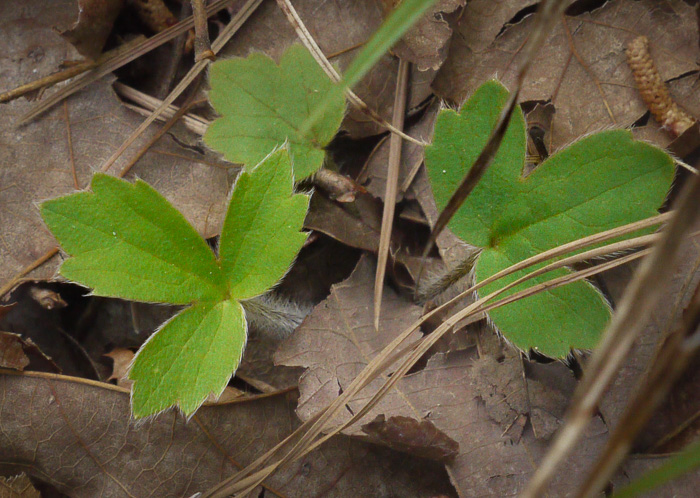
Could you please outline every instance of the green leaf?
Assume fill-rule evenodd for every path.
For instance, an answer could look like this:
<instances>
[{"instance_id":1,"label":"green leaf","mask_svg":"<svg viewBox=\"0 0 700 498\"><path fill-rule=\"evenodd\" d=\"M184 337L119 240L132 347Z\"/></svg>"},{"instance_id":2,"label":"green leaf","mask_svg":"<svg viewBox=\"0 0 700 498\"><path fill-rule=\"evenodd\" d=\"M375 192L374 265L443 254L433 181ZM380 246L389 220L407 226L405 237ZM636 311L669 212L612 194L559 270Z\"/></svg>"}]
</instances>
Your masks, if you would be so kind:
<instances>
[{"instance_id":1,"label":"green leaf","mask_svg":"<svg viewBox=\"0 0 700 498\"><path fill-rule=\"evenodd\" d=\"M247 328L242 307L237 301L226 300L215 303L197 304L184 310L169 321L144 344L136 356L128 376L135 381L132 393L132 410L134 417L139 418L155 414L177 404L186 415L194 413L210 393L220 395L239 364L246 341Z\"/></svg>"},{"instance_id":2,"label":"green leaf","mask_svg":"<svg viewBox=\"0 0 700 498\"><path fill-rule=\"evenodd\" d=\"M673 161L665 152L646 143L635 141L627 130L611 130L589 136L552 156L527 177L522 177L526 143L523 112L515 112L501 147L492 165L450 223L451 230L466 242L483 249L475 268L476 280L480 281L522 260L559 245L656 214L668 191L674 174ZM609 317L609 308L603 296L588 282L577 282L569 285L520 300L490 312L490 318L507 339L523 350L535 349L548 356L563 357L573 348L593 348ZM493 80L481 86L460 112L441 111L436 124L434 142L426 151L426 162L438 207L443 207L480 152L508 96L507 89ZM534 267L514 274L484 287L480 294L486 295L538 268ZM509 291L501 297L567 273L566 268L536 278Z\"/></svg>"},{"instance_id":3,"label":"green leaf","mask_svg":"<svg viewBox=\"0 0 700 498\"><path fill-rule=\"evenodd\" d=\"M306 238L300 231L308 208L309 196L294 193L291 162L286 147L269 156L253 170L240 175L231 197L222 233L218 260L205 241L167 201L144 182L131 183L98 173L92 179L92 192L83 192L45 202L40 208L45 221L71 258L62 264L61 273L71 280L93 288L100 295L127 299L178 304L192 304L168 322L147 341L136 356L128 376L133 380L132 411L135 417L150 416L177 404L189 417L211 393L219 395L238 366L246 341L247 325L240 301L263 293L283 277Z\"/></svg>"},{"instance_id":4,"label":"green leaf","mask_svg":"<svg viewBox=\"0 0 700 498\"><path fill-rule=\"evenodd\" d=\"M139 301L187 304L195 301L221 299L226 293L226 285L213 253L203 239L177 210L166 199L144 182L138 181L133 184L99 173L94 175L91 184L92 192L83 192L44 202L40 209L44 220L63 248L72 257L64 262L59 272L66 278L92 288L95 294Z\"/></svg>"},{"instance_id":5,"label":"green leaf","mask_svg":"<svg viewBox=\"0 0 700 498\"><path fill-rule=\"evenodd\" d=\"M230 201L221 236L219 249L223 271L227 277L231 294L239 299L243 299L260 295L276 284L290 266L307 237L301 231L309 203L309 197L304 195L293 195L293 181L289 156L284 148L272 154L251 173L242 172L238 179Z\"/></svg>"},{"instance_id":6,"label":"green leaf","mask_svg":"<svg viewBox=\"0 0 700 498\"><path fill-rule=\"evenodd\" d=\"M297 180L310 176L322 166L325 154L324 148L334 136L342 121L345 110L345 101L342 94L331 101L317 123L302 133L301 125L333 85L306 49L298 45L293 45L283 55L278 67L272 59L260 53L254 53L245 59L239 58L218 61L211 66L210 75L211 90L209 96L214 109L222 116L211 124L204 137L205 143L223 154L229 161L251 165L257 164L274 149L288 141L294 167L294 175Z\"/></svg>"}]
</instances>

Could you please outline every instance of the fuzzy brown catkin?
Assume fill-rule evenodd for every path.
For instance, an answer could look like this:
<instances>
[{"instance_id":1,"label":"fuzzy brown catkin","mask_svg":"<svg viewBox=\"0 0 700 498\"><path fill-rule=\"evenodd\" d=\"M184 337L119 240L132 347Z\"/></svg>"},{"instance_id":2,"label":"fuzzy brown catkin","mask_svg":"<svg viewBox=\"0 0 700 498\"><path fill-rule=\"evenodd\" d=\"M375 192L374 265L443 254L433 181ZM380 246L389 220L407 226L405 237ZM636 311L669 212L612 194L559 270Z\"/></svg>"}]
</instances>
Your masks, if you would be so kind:
<instances>
[{"instance_id":1,"label":"fuzzy brown catkin","mask_svg":"<svg viewBox=\"0 0 700 498\"><path fill-rule=\"evenodd\" d=\"M665 83L659 73L649 52L649 40L644 36L640 36L629 42L626 53L627 60L642 98L656 120L666 128L675 136L679 136L695 122L694 118L678 106L672 99Z\"/></svg>"}]
</instances>

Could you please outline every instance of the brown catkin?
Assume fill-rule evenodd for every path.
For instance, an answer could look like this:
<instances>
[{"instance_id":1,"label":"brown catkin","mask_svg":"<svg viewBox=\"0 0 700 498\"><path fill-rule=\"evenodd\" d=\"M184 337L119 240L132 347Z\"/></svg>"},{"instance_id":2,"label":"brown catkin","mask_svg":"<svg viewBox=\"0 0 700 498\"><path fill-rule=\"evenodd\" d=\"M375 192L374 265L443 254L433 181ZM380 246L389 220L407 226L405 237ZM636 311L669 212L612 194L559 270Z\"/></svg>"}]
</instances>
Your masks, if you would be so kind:
<instances>
[{"instance_id":1,"label":"brown catkin","mask_svg":"<svg viewBox=\"0 0 700 498\"><path fill-rule=\"evenodd\" d=\"M695 119L677 105L672 99L665 83L662 79L650 55L648 46L650 41L644 36L640 36L629 42L626 53L628 62L643 100L657 121L670 131L675 136L679 136L694 123Z\"/></svg>"}]
</instances>

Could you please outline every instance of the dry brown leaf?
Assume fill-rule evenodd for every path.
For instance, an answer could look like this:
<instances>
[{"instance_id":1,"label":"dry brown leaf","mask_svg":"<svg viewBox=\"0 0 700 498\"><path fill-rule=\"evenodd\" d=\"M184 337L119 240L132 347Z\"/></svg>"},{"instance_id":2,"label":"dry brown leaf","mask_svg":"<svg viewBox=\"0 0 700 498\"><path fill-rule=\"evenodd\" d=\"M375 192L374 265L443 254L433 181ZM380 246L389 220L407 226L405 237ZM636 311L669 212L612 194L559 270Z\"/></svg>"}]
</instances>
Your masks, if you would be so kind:
<instances>
[{"instance_id":1,"label":"dry brown leaf","mask_svg":"<svg viewBox=\"0 0 700 498\"><path fill-rule=\"evenodd\" d=\"M407 32L403 37L391 50L393 54L414 64L419 71L436 70L441 66L447 56L447 51L452 34L452 28L446 19L450 14L454 14L465 5L466 0L440 0L435 3Z\"/></svg>"},{"instance_id":2,"label":"dry brown leaf","mask_svg":"<svg viewBox=\"0 0 700 498\"><path fill-rule=\"evenodd\" d=\"M29 338L23 338L21 335L9 332L0 332L0 367L12 369L20 371L27 370L51 372L60 372L61 370L53 361L50 357L46 356L34 342Z\"/></svg>"},{"instance_id":3,"label":"dry brown leaf","mask_svg":"<svg viewBox=\"0 0 700 498\"><path fill-rule=\"evenodd\" d=\"M33 105L23 99L0 105L0 162L3 166L0 190L0 287L24 268L55 246L55 241L41 221L37 203L46 199L69 193L87 184L91 176L143 119L123 107L107 81L102 79L35 121L17 129L18 119ZM53 28L56 24L68 24L73 18L73 2L0 2L0 67L0 89L9 89L54 71L65 60L79 57L77 53ZM206 157L179 147L170 137L164 137L138 164L131 174L147 181L167 197L194 225L200 233L210 236L217 232L224 212L229 186L227 171L213 166ZM38 278L51 278L59 260L55 257L51 263L42 266L29 276ZM32 25L26 23L26 12L32 12Z\"/></svg>"},{"instance_id":4,"label":"dry brown leaf","mask_svg":"<svg viewBox=\"0 0 700 498\"><path fill-rule=\"evenodd\" d=\"M379 415L372 421L361 426L363 431L371 441L385 444L391 448L424 458L444 462L451 460L458 454L459 444L436 428L433 423L427 420L418 421L410 417L398 416L391 417L387 420L384 415Z\"/></svg>"},{"instance_id":5,"label":"dry brown leaf","mask_svg":"<svg viewBox=\"0 0 700 498\"><path fill-rule=\"evenodd\" d=\"M362 419L365 423L380 415L409 417L417 421L430 421L439 432L459 443L459 454L447 466L453 482L461 496L495 495L507 496L522 488L533 470L531 458L542 454L547 442L523 431L530 406L537 415L536 423L541 430L539 437L551 435L552 429L559 425L568 399L557 382L562 372L556 367L529 381L526 392L519 358L513 350L503 350L495 334L488 332L479 337L485 357L478 358L475 349L433 355L422 369L407 375ZM297 412L304 421L327 405L347 386L376 353L415 319L418 309L386 287L379 332L375 331L371 314L374 265L364 256L350 279L334 287L330 297L318 306L296 332L277 351L276 360L284 365L306 366L307 370L300 380L300 398ZM377 390L391 370L380 379L376 379L347 406L347 412L338 416L338 422L348 420ZM605 440L606 428L599 422L588 434L587 445L581 449L587 462ZM350 435L363 436L359 426L352 426L345 431ZM559 490L568 489L570 477L558 481ZM578 464L568 468L578 472L582 467ZM421 338L416 331L411 340Z\"/></svg>"},{"instance_id":6,"label":"dry brown leaf","mask_svg":"<svg viewBox=\"0 0 700 498\"><path fill-rule=\"evenodd\" d=\"M693 115L700 115L700 101L696 98L698 81L695 73L699 68L698 28L695 18L694 8L681 0L671 0L661 3L650 0L611 0L598 9L575 16L567 16L557 24L533 64L533 68L521 91L520 101L551 101L557 110L552 125L552 142L550 148L555 150L584 135L610 126L629 127L648 112L635 86L633 77L626 63L625 45L636 36L645 35L650 39L651 52L665 81L673 80L670 90L677 102ZM521 48L529 33L532 16L508 27L502 23L511 18L516 2L495 3L490 0L476 0L468 4L452 43L449 56L434 82L434 89L442 97L461 104L486 79L497 77L508 86L513 86ZM654 131L645 131L645 137L662 146L667 145L671 137L652 120L646 125ZM477 29L483 21L489 29Z\"/></svg>"},{"instance_id":7,"label":"dry brown leaf","mask_svg":"<svg viewBox=\"0 0 700 498\"><path fill-rule=\"evenodd\" d=\"M342 72L359 52L359 47L366 42L382 22L382 11L378 2L374 0L361 0L350 2L319 2L315 0L299 0L292 3L316 42L332 63L337 64ZM277 61L288 46L294 43L300 43L295 32L284 14L274 2L264 2L221 52L220 57L245 56L252 52L263 52ZM397 58L385 55L365 77L352 89L368 106L376 111L387 121L391 121L398 64ZM384 131L365 114L351 107L341 127L355 137L371 135ZM415 69L411 74L411 92L407 106L409 110L417 106L431 94L430 84L435 71L421 72Z\"/></svg>"},{"instance_id":8,"label":"dry brown leaf","mask_svg":"<svg viewBox=\"0 0 700 498\"><path fill-rule=\"evenodd\" d=\"M117 385L130 390L133 382L126 378L129 367L135 355L135 354L132 350L125 348L116 348L111 351L103 355L110 358L113 360L112 372L107 379L107 381L115 380Z\"/></svg>"},{"instance_id":9,"label":"dry brown leaf","mask_svg":"<svg viewBox=\"0 0 700 498\"><path fill-rule=\"evenodd\" d=\"M128 393L109 384L87 383L68 377L53 378L1 374L0 379L0 395L3 417L0 435L0 456L6 468L20 467L29 474L54 486L63 493L75 497L116 496L189 496L209 488L241 465L247 464L289 433L299 424L293 411L293 402L284 395L271 396L225 405L205 406L188 422L179 414L171 412L135 425L130 418ZM408 497L451 494L449 484L437 465L345 438L338 439L277 474L267 482L266 496L385 496Z\"/></svg>"},{"instance_id":10,"label":"dry brown leaf","mask_svg":"<svg viewBox=\"0 0 700 498\"><path fill-rule=\"evenodd\" d=\"M112 29L114 22L125 4L125 0L79 0L78 17L74 24L68 29L60 33L77 49L80 54L93 60L100 55L103 47Z\"/></svg>"},{"instance_id":11,"label":"dry brown leaf","mask_svg":"<svg viewBox=\"0 0 700 498\"><path fill-rule=\"evenodd\" d=\"M4 477L0 476L0 498L40 498L41 496L38 490L34 487L29 478L26 474L22 473L12 477Z\"/></svg>"},{"instance_id":12,"label":"dry brown leaf","mask_svg":"<svg viewBox=\"0 0 700 498\"><path fill-rule=\"evenodd\" d=\"M30 362L23 349L23 341L19 335L7 332L0 332L0 367L13 369L22 371Z\"/></svg>"}]
</instances>

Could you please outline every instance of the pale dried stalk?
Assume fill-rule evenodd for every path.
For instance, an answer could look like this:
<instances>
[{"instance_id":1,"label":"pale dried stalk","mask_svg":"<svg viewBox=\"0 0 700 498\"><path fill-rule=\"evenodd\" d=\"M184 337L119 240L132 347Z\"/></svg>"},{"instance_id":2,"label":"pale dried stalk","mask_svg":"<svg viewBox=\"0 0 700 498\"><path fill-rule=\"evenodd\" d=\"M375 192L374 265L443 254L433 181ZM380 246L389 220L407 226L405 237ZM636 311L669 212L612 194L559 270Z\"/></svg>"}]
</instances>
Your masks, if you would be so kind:
<instances>
[{"instance_id":1,"label":"pale dried stalk","mask_svg":"<svg viewBox=\"0 0 700 498\"><path fill-rule=\"evenodd\" d=\"M209 37L208 28L208 24L206 10L203 0L191 0L193 14L195 34L194 46L195 52L195 63L205 59L213 61L217 58L212 50Z\"/></svg>"},{"instance_id":2,"label":"pale dried stalk","mask_svg":"<svg viewBox=\"0 0 700 498\"><path fill-rule=\"evenodd\" d=\"M661 340L662 346L655 358L649 374L640 379L635 397L627 404L625 412L619 422L615 431L607 442L605 450L591 471L583 487L576 496L580 498L590 498L598 496L631 449L635 437L644 427L656 409L663 401L674 384L685 370L693 357L700 347L700 284L698 284L683 315L681 325Z\"/></svg>"},{"instance_id":3,"label":"pale dried stalk","mask_svg":"<svg viewBox=\"0 0 700 498\"><path fill-rule=\"evenodd\" d=\"M128 108L146 117L150 116L152 111L156 109L162 104L162 100L156 98L143 93L133 88L115 81L114 88L118 95L140 105L138 106L126 103L124 105ZM187 113L182 117L182 121L189 130L199 135L203 135L210 123L210 121L192 113ZM158 121L165 121L173 117L180 109L177 105L169 105L158 118Z\"/></svg>"},{"instance_id":4,"label":"pale dried stalk","mask_svg":"<svg viewBox=\"0 0 700 498\"><path fill-rule=\"evenodd\" d=\"M649 40L644 36L639 36L629 43L626 53L628 63L632 71L638 89L643 100L656 120L674 136L679 136L687 129L695 123L695 119L677 105L673 100L664 81L661 77L649 52Z\"/></svg>"},{"instance_id":5,"label":"pale dried stalk","mask_svg":"<svg viewBox=\"0 0 700 498\"><path fill-rule=\"evenodd\" d=\"M168 108L174 101L207 66L210 62L207 58L193 64L194 65L160 105L125 141L105 163L101 166L101 171L107 171L114 163L148 127L152 123L156 120L158 116ZM212 48L215 53L218 53L222 48L260 4L262 0L248 0L244 6L235 15L213 43Z\"/></svg>"},{"instance_id":6,"label":"pale dried stalk","mask_svg":"<svg viewBox=\"0 0 700 498\"><path fill-rule=\"evenodd\" d=\"M402 140L399 135L392 134L390 140L390 147L387 168L387 176L380 236L378 251L378 259L375 277L374 294L374 322L375 330L379 331L379 322L386 269L390 246L395 210L401 159ZM403 129L404 124L410 62L400 59L397 74L397 85L393 109L392 124L398 129Z\"/></svg>"},{"instance_id":7,"label":"pale dried stalk","mask_svg":"<svg viewBox=\"0 0 700 498\"><path fill-rule=\"evenodd\" d=\"M594 352L582 380L577 389L564 426L560 429L548 451L522 495L527 498L535 498L543 495L547 485L560 465L579 439L607 387L622 364L658 299L662 296L665 285L671 276L680 242L700 214L700 177L694 175L684 189L671 219L650 256L646 258L635 273L599 345Z\"/></svg>"},{"instance_id":8,"label":"pale dried stalk","mask_svg":"<svg viewBox=\"0 0 700 498\"><path fill-rule=\"evenodd\" d=\"M348 388L325 409L320 411L279 444L257 459L241 472L223 481L207 492L204 496L222 496L253 482L259 482L301 452L308 451L314 440L322 431L326 430L328 422L338 410L354 397L357 393L393 363L396 358L395 353L404 341L425 321L435 314L439 313L484 285L513 272L546 260L562 253L564 247L582 247L599 243L661 222L669 215L661 215L637 222L585 238L548 251L503 271L469 289L453 299L431 311L399 335L376 356L368 364L352 382ZM294 441L296 441L286 456L261 471L256 471ZM580 258L592 257L584 253L575 257ZM622 246L615 246L612 251L620 251ZM625 243L632 244L632 240Z\"/></svg>"},{"instance_id":9,"label":"pale dried stalk","mask_svg":"<svg viewBox=\"0 0 700 498\"><path fill-rule=\"evenodd\" d=\"M311 35L295 9L289 0L277 0L280 9L284 12L303 44L310 52L316 61L330 79L336 84L342 81L341 77L327 58ZM383 118L356 95L350 88L346 88L345 92L348 99L356 108L367 115L375 122L403 139L421 146L427 146L428 144L409 136Z\"/></svg>"}]
</instances>

